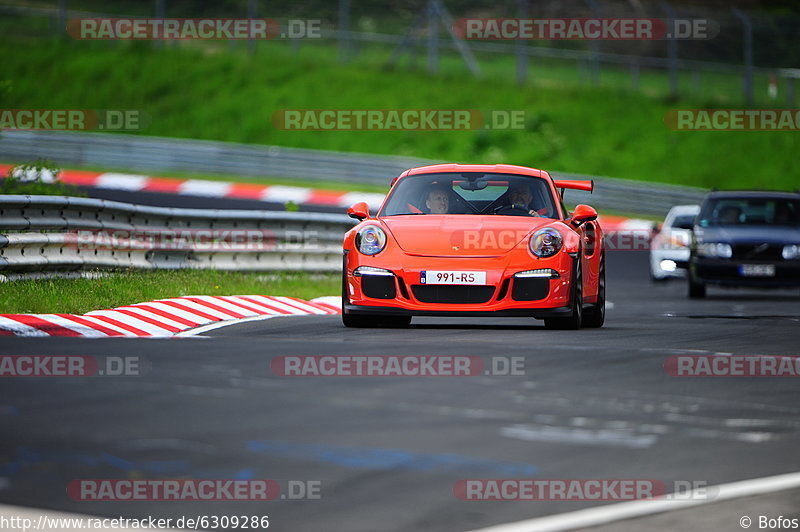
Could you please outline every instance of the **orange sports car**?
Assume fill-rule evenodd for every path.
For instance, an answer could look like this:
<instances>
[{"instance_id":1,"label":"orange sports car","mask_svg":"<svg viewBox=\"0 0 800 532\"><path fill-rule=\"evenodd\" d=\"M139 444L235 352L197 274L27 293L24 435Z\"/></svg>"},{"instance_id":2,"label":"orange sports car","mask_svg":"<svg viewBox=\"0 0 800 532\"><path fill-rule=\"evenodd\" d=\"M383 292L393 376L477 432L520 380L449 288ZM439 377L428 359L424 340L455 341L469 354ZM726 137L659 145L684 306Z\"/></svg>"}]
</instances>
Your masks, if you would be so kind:
<instances>
[{"instance_id":1,"label":"orange sports car","mask_svg":"<svg viewBox=\"0 0 800 532\"><path fill-rule=\"evenodd\" d=\"M472 165L444 164L409 169L396 179L377 214L372 218L365 203L356 203L347 213L361 222L345 234L343 250L342 320L346 327L408 326L413 316L524 316L544 320L546 328L565 329L603 326L605 314L605 259L602 230L596 220L598 212L585 204L568 213L563 203L564 189L593 190L592 181L555 180L545 171L513 165Z\"/></svg>"}]
</instances>

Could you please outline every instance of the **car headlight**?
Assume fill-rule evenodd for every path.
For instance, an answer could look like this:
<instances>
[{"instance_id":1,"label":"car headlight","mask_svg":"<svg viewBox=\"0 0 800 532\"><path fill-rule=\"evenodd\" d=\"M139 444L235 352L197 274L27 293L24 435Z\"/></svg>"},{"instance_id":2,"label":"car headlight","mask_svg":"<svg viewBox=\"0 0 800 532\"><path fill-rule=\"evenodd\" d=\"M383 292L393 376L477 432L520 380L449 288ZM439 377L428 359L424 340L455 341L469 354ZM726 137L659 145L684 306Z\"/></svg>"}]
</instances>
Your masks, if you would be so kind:
<instances>
[{"instance_id":1,"label":"car headlight","mask_svg":"<svg viewBox=\"0 0 800 532\"><path fill-rule=\"evenodd\" d=\"M381 228L375 225L367 225L360 229L356 236L356 246L361 253L367 255L374 255L383 250L386 244L386 234Z\"/></svg>"},{"instance_id":2,"label":"car headlight","mask_svg":"<svg viewBox=\"0 0 800 532\"><path fill-rule=\"evenodd\" d=\"M684 236L673 235L670 238L665 248L670 249L679 249L688 247L688 239Z\"/></svg>"},{"instance_id":3,"label":"car headlight","mask_svg":"<svg viewBox=\"0 0 800 532\"><path fill-rule=\"evenodd\" d=\"M787 260L790 260L800 258L800 245L787 245L783 247L782 253L782 257Z\"/></svg>"},{"instance_id":4,"label":"car headlight","mask_svg":"<svg viewBox=\"0 0 800 532\"><path fill-rule=\"evenodd\" d=\"M555 228L544 228L535 232L530 239L529 244L530 251L536 256L540 258L550 257L556 254L561 248L563 243L563 239L560 233Z\"/></svg>"},{"instance_id":5,"label":"car headlight","mask_svg":"<svg viewBox=\"0 0 800 532\"><path fill-rule=\"evenodd\" d=\"M726 243L699 243L697 246L697 254L701 256L719 258L732 258L732 247Z\"/></svg>"}]
</instances>

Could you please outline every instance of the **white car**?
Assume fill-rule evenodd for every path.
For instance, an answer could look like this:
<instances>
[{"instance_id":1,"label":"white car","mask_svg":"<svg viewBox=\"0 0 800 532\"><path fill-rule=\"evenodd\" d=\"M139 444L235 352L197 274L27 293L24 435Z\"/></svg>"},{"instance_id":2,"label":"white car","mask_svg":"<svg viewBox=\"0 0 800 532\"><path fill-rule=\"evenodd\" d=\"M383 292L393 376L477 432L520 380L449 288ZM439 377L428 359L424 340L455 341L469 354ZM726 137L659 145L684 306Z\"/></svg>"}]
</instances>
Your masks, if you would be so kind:
<instances>
[{"instance_id":1,"label":"white car","mask_svg":"<svg viewBox=\"0 0 800 532\"><path fill-rule=\"evenodd\" d=\"M668 213L660 229L653 237L651 241L650 258L650 264L651 280L659 281L671 278L681 278L686 276L690 253L691 233L694 220L699 212L699 205L680 205L672 208Z\"/></svg>"}]
</instances>

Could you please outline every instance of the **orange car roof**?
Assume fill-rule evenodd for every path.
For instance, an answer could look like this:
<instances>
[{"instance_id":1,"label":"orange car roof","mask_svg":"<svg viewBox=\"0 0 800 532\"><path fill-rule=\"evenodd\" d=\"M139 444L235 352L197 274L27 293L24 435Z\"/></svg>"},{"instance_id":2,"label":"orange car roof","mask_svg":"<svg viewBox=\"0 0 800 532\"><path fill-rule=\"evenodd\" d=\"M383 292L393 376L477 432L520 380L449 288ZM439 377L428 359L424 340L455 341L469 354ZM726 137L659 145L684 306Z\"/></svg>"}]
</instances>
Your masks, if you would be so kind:
<instances>
[{"instance_id":1,"label":"orange car roof","mask_svg":"<svg viewBox=\"0 0 800 532\"><path fill-rule=\"evenodd\" d=\"M409 175L416 175L430 173L463 172L502 173L534 176L532 177L550 178L549 174L545 171L522 166L502 164L492 165L472 165L448 163L412 168L403 172L402 176Z\"/></svg>"}]
</instances>

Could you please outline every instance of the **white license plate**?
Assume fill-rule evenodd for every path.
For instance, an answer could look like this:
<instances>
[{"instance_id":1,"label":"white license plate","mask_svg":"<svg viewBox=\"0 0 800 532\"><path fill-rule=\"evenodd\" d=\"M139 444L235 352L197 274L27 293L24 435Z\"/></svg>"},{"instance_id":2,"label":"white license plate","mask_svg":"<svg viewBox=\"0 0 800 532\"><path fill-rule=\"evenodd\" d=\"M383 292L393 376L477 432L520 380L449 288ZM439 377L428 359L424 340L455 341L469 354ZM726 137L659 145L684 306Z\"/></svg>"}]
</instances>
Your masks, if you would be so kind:
<instances>
[{"instance_id":1,"label":"white license plate","mask_svg":"<svg viewBox=\"0 0 800 532\"><path fill-rule=\"evenodd\" d=\"M750 265L747 264L739 266L739 271L742 276L751 277L775 277L775 265L771 264L764 264Z\"/></svg>"},{"instance_id":2,"label":"white license plate","mask_svg":"<svg viewBox=\"0 0 800 532\"><path fill-rule=\"evenodd\" d=\"M420 272L420 284L447 284L470 285L486 285L486 272L468 271L435 271L429 270Z\"/></svg>"}]
</instances>

